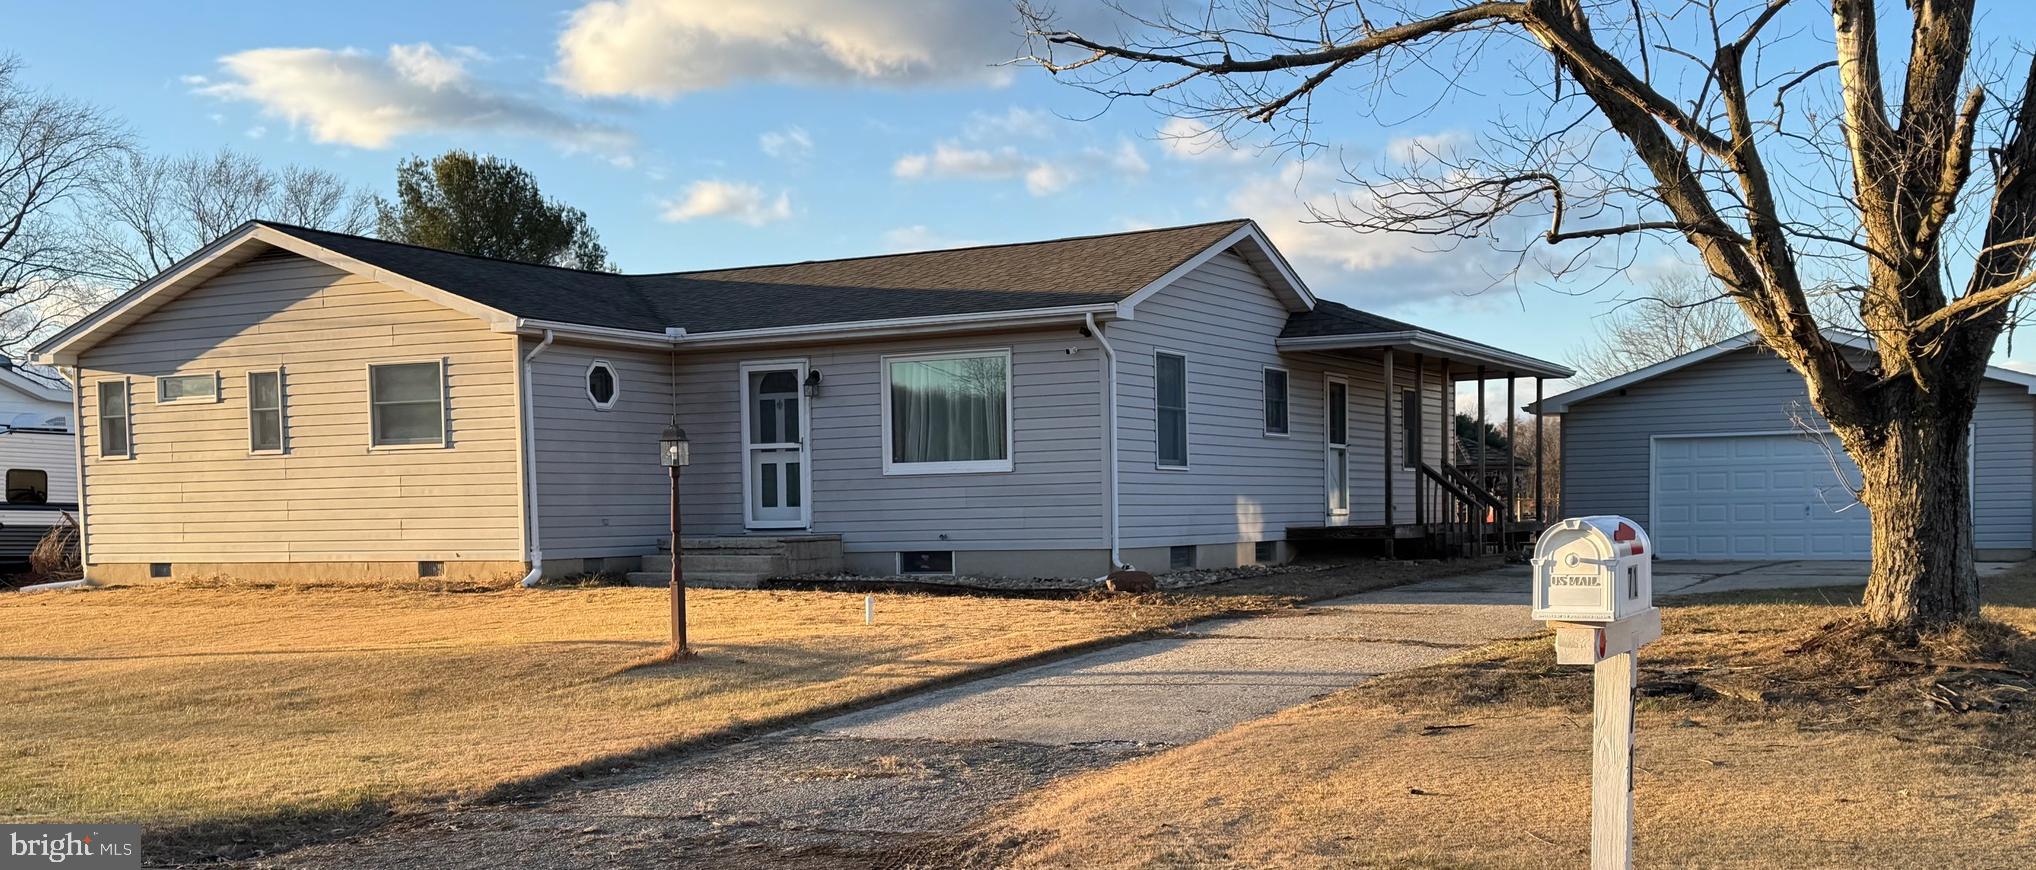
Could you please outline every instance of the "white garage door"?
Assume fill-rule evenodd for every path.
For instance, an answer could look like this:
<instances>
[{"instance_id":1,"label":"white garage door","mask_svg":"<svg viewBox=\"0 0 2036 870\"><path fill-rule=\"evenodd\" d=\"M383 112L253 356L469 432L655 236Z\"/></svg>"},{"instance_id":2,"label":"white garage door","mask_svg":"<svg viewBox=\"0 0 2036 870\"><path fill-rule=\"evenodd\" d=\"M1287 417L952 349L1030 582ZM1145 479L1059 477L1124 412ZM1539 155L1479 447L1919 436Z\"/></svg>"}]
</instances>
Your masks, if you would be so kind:
<instances>
[{"instance_id":1,"label":"white garage door","mask_svg":"<svg viewBox=\"0 0 2036 870\"><path fill-rule=\"evenodd\" d=\"M1653 440L1653 539L1660 558L1747 559L1869 559L1870 527L1866 508L1854 500L1859 473L1833 437L1788 434L1705 437L1664 437Z\"/></svg>"}]
</instances>

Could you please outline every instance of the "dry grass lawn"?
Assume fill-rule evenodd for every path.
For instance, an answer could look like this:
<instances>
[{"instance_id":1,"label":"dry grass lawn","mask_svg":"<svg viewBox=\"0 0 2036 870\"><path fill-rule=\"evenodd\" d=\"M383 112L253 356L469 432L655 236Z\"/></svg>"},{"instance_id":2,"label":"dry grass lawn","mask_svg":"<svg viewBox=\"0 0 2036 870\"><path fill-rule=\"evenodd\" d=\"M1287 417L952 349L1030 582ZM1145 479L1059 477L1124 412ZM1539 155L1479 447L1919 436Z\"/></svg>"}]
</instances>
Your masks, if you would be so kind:
<instances>
[{"instance_id":1,"label":"dry grass lawn","mask_svg":"<svg viewBox=\"0 0 2036 870\"><path fill-rule=\"evenodd\" d=\"M746 724L792 717L1074 645L1159 628L1209 613L1272 603L1243 597L1179 597L1065 601L878 595L875 626L863 625L863 596L812 592L695 591L689 595L691 636L702 655L684 664L628 669L662 647L668 627L665 593L657 589L577 588L455 594L371 589L282 589L163 585L0 596L0 821L137 819L170 836L245 825L267 836L286 823L379 811L419 799L471 795L579 765L671 745Z\"/></svg>"},{"instance_id":2,"label":"dry grass lawn","mask_svg":"<svg viewBox=\"0 0 2036 870\"><path fill-rule=\"evenodd\" d=\"M1664 694L1642 700L1637 763L1638 867L2029 867L2036 864L2036 706L2026 677L1922 667L1886 660L1886 649L1788 652L1849 611L1846 593L1820 590L1686 601L1665 610L1667 636L1643 652L1643 682ZM1132 764L1073 778L1039 792L971 836L973 863L1030 867L1273 866L1310 867L1577 867L1588 853L1589 669L1555 667L1547 639L1489 646L1443 666L1393 676ZM2036 570L1990 581L1988 617L2036 632ZM2030 644L1988 650L1960 638L1937 638L1925 648L1939 658L1992 655L2026 670L2036 663ZM1976 708L1959 713L1929 695Z\"/></svg>"}]
</instances>

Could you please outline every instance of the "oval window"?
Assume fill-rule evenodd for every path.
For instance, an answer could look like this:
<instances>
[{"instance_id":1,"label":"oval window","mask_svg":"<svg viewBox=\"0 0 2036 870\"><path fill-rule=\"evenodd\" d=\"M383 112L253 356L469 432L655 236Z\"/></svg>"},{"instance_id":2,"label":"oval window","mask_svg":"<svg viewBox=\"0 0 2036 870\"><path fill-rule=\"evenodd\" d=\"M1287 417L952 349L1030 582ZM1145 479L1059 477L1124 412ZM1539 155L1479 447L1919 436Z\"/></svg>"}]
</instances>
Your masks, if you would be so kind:
<instances>
[{"instance_id":1,"label":"oval window","mask_svg":"<svg viewBox=\"0 0 2036 870\"><path fill-rule=\"evenodd\" d=\"M586 386L588 396L596 407L604 410L612 407L618 392L618 381L612 366L604 361L596 361L588 368Z\"/></svg>"}]
</instances>

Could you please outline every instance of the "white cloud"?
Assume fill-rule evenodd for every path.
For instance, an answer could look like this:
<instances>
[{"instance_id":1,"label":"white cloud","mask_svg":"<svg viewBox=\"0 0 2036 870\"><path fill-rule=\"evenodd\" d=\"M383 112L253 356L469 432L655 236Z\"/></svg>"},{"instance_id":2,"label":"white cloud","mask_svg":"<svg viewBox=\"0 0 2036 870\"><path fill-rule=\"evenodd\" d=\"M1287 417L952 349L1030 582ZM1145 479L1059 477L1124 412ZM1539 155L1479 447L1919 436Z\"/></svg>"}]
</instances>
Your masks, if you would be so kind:
<instances>
[{"instance_id":1,"label":"white cloud","mask_svg":"<svg viewBox=\"0 0 2036 870\"><path fill-rule=\"evenodd\" d=\"M1347 211L1362 191L1334 180L1333 173L1306 174L1304 164L1290 163L1275 174L1253 174L1229 192L1225 203L1232 214L1256 219L1277 246L1318 290L1340 301L1386 309L1436 299L1479 294L1502 282L1509 271L1522 264L1519 256L1480 240L1467 240L1446 251L1435 238L1405 234L1365 233L1317 222L1319 214L1336 214L1340 202Z\"/></svg>"},{"instance_id":2,"label":"white cloud","mask_svg":"<svg viewBox=\"0 0 2036 870\"><path fill-rule=\"evenodd\" d=\"M718 180L700 180L689 185L682 195L662 202L661 218L668 222L682 222L711 217L723 218L758 227L792 217L792 209L789 194L781 191L773 198L756 185Z\"/></svg>"},{"instance_id":3,"label":"white cloud","mask_svg":"<svg viewBox=\"0 0 2036 870\"><path fill-rule=\"evenodd\" d=\"M1010 6L986 0L777 0L768 3L719 0L598 0L576 9L557 41L556 79L572 90L589 95L667 98L748 81L812 84L946 85L1009 81L1013 71L995 65L1014 56L1020 49Z\"/></svg>"},{"instance_id":4,"label":"white cloud","mask_svg":"<svg viewBox=\"0 0 2036 870\"><path fill-rule=\"evenodd\" d=\"M1448 157L1469 141L1469 136L1461 131L1446 131L1438 133L1394 138L1387 143L1384 156L1390 161L1401 164L1418 163Z\"/></svg>"},{"instance_id":5,"label":"white cloud","mask_svg":"<svg viewBox=\"0 0 2036 870\"><path fill-rule=\"evenodd\" d=\"M614 127L574 118L520 96L504 93L471 77L466 63L484 56L468 48L442 52L427 43L392 46L383 58L354 49L268 48L240 52L220 58L221 76L195 85L196 92L222 99L255 103L264 113L308 129L313 141L376 149L388 147L396 138L420 134L500 133L541 138L571 149L620 154L634 142L629 134Z\"/></svg>"},{"instance_id":6,"label":"white cloud","mask_svg":"<svg viewBox=\"0 0 2036 870\"><path fill-rule=\"evenodd\" d=\"M769 157L782 160L800 160L811 156L814 150L814 142L808 131L798 126L792 126L780 131L770 131L759 135L759 148Z\"/></svg>"},{"instance_id":7,"label":"white cloud","mask_svg":"<svg viewBox=\"0 0 2036 870\"><path fill-rule=\"evenodd\" d=\"M1181 160L1242 162L1252 159L1254 155L1250 150L1238 147L1227 139L1223 133L1198 120L1173 116L1161 126L1158 140L1161 148L1170 155Z\"/></svg>"},{"instance_id":8,"label":"white cloud","mask_svg":"<svg viewBox=\"0 0 2036 870\"><path fill-rule=\"evenodd\" d=\"M1050 134L1057 117L1043 110L1028 109L1014 106L999 114L973 112L963 129L965 137L975 140L1006 140L1022 138L1033 139L1046 137Z\"/></svg>"},{"instance_id":9,"label":"white cloud","mask_svg":"<svg viewBox=\"0 0 2036 870\"><path fill-rule=\"evenodd\" d=\"M1080 179L1094 175L1137 176L1145 174L1149 168L1134 144L1126 140L1113 149L1087 148L1073 154L1052 158L1034 156L1009 145L993 148L972 147L953 141L937 142L931 152L904 155L893 164L893 175L905 179L958 179L984 181L1023 180L1029 193L1038 196L1050 195L1065 189Z\"/></svg>"},{"instance_id":10,"label":"white cloud","mask_svg":"<svg viewBox=\"0 0 2036 870\"><path fill-rule=\"evenodd\" d=\"M888 251L899 253L973 246L984 244L978 240L949 237L922 224L890 229L883 234L883 241Z\"/></svg>"}]
</instances>

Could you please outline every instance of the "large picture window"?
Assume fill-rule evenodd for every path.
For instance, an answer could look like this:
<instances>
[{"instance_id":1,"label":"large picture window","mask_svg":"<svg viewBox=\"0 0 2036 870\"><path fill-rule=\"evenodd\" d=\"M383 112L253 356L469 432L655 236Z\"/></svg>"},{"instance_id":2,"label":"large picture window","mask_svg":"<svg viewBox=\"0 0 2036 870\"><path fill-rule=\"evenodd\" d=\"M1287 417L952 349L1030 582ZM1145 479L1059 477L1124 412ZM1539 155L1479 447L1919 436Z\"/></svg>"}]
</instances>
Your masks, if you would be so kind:
<instances>
[{"instance_id":1,"label":"large picture window","mask_svg":"<svg viewBox=\"0 0 2036 870\"><path fill-rule=\"evenodd\" d=\"M1006 350L891 356L883 358L884 473L947 473L1011 471L1011 428L1010 353Z\"/></svg>"},{"instance_id":2,"label":"large picture window","mask_svg":"<svg viewBox=\"0 0 2036 870\"><path fill-rule=\"evenodd\" d=\"M128 382L124 380L111 380L98 382L99 454L105 457L128 457L132 455L129 392Z\"/></svg>"},{"instance_id":3,"label":"large picture window","mask_svg":"<svg viewBox=\"0 0 2036 870\"><path fill-rule=\"evenodd\" d=\"M444 368L441 362L430 362L369 365L369 387L371 410L371 447L412 447L445 446Z\"/></svg>"},{"instance_id":4,"label":"large picture window","mask_svg":"<svg viewBox=\"0 0 2036 870\"><path fill-rule=\"evenodd\" d=\"M1157 434L1156 464L1163 468L1186 468L1189 463L1187 409L1187 369L1185 356L1169 353L1157 353L1155 359L1156 424Z\"/></svg>"}]
</instances>

